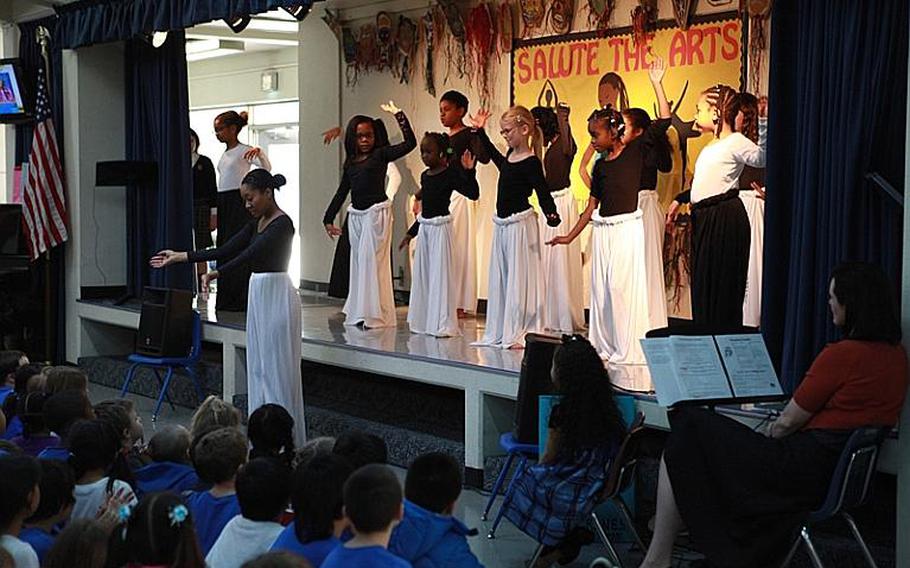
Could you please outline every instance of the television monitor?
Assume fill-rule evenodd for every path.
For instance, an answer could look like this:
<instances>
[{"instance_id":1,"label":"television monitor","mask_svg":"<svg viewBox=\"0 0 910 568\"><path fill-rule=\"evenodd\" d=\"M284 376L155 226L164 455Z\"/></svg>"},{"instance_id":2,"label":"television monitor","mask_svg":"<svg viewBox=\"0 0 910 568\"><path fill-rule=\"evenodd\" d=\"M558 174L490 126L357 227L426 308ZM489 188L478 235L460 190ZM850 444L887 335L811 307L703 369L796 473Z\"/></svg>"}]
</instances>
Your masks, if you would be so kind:
<instances>
[{"instance_id":1,"label":"television monitor","mask_svg":"<svg viewBox=\"0 0 910 568\"><path fill-rule=\"evenodd\" d=\"M0 123L11 123L28 121L33 118L27 106L23 83L24 77L19 59L0 59Z\"/></svg>"}]
</instances>

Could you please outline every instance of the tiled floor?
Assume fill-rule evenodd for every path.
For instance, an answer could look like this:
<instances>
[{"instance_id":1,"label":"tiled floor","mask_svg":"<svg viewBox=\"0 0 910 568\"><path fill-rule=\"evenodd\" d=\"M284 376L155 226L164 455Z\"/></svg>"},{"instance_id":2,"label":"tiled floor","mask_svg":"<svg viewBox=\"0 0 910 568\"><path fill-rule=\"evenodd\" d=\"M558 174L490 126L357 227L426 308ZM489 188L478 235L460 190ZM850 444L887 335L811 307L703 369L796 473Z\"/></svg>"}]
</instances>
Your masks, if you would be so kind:
<instances>
[{"instance_id":1,"label":"tiled floor","mask_svg":"<svg viewBox=\"0 0 910 568\"><path fill-rule=\"evenodd\" d=\"M478 529L479 534L469 540L472 549L486 568L524 568L526 562L533 554L536 544L507 521L503 521L497 530L496 538L492 540L487 539L486 535L492 525L492 514L489 522L481 521L481 516L488 496L477 491L468 489L463 492L455 514L469 526ZM146 440L150 438L158 427L170 424L182 424L188 426L192 415L192 410L178 406L174 410L165 405L157 423L151 421L151 414L154 407L154 400L146 397L134 396L144 427ZM90 384L90 398L95 402L111 398L115 398L120 394L117 390L94 384ZM570 566L585 567L595 558L605 551L598 545L593 545L586 548L579 559ZM405 470L395 467L397 473L404 479ZM635 566L634 562L630 556L627 566Z\"/></svg>"}]
</instances>

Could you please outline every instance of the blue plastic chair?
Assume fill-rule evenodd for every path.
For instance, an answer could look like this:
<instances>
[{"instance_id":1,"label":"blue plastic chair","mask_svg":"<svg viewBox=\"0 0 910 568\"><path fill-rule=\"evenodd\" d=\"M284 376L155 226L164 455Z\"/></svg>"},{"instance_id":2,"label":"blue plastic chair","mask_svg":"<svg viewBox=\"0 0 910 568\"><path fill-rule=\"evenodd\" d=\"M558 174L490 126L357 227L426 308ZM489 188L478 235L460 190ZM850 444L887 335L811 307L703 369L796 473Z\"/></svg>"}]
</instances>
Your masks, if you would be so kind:
<instances>
[{"instance_id":1,"label":"blue plastic chair","mask_svg":"<svg viewBox=\"0 0 910 568\"><path fill-rule=\"evenodd\" d=\"M507 452L507 459L498 476L484 510L481 519L486 522L489 513L514 460L517 456L520 461L504 495L509 495L516 479L530 458L538 459L539 453L538 444L525 444L517 441L511 431L500 435L499 445ZM495 538L495 532L504 514L504 510L501 505L487 538L491 539Z\"/></svg>"},{"instance_id":2,"label":"blue plastic chair","mask_svg":"<svg viewBox=\"0 0 910 568\"><path fill-rule=\"evenodd\" d=\"M868 565L875 568L876 564L852 517L848 511L863 505L869 497L872 477L875 471L879 449L884 437L890 429L877 427L866 427L855 430L847 441L833 475L826 498L819 509L811 513L792 546L782 566L788 567L801 543L804 543L813 565L817 568L823 568L822 562L810 535L810 527L837 516L844 519L860 547Z\"/></svg>"},{"instance_id":3,"label":"blue plastic chair","mask_svg":"<svg viewBox=\"0 0 910 568\"><path fill-rule=\"evenodd\" d=\"M204 399L204 394L194 367L201 360L201 319L199 313L194 310L193 317L192 344L189 354L185 357L151 357L134 353L128 357L128 361L133 364L128 369L120 395L121 399L126 396L137 369L142 366L152 368L160 386L155 409L151 417L153 422L157 420L163 400L166 398L173 411L174 405L169 396L168 391L175 369L183 368L191 378L197 395L197 404ZM160 372L164 367L168 370L162 379Z\"/></svg>"}]
</instances>

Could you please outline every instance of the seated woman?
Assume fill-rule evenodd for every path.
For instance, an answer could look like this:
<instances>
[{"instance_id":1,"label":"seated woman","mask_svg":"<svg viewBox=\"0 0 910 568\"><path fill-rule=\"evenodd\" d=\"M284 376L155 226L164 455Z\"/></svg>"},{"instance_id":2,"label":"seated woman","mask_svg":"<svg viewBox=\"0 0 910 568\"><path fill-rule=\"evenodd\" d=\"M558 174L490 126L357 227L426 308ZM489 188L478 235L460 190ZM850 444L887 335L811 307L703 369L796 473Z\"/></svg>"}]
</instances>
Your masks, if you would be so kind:
<instances>
[{"instance_id":1,"label":"seated woman","mask_svg":"<svg viewBox=\"0 0 910 568\"><path fill-rule=\"evenodd\" d=\"M580 547L592 541L594 535L583 528L606 477L606 469L624 437L626 429L615 400L608 375L597 352L588 340L579 335L564 335L562 343L554 352L551 376L561 398L550 415L546 449L538 464L532 464L520 472L505 503L505 516L520 529L545 546L538 565L547 566L557 559L562 563L568 563L577 556Z\"/></svg>"},{"instance_id":2,"label":"seated woman","mask_svg":"<svg viewBox=\"0 0 910 568\"><path fill-rule=\"evenodd\" d=\"M697 549L706 555L709 565L745 567L778 565L787 553L807 515L823 502L843 446L855 428L870 426L890 427L896 425L907 387L908 358L900 343L901 330L888 280L878 267L854 262L836 267L829 284L829 304L835 325L843 331L844 339L828 345L817 357L780 417L771 425L766 436L732 420L703 409L678 409L669 413L671 431L660 466L654 537L641 567L670 567L673 542L684 523Z\"/></svg>"}]
</instances>

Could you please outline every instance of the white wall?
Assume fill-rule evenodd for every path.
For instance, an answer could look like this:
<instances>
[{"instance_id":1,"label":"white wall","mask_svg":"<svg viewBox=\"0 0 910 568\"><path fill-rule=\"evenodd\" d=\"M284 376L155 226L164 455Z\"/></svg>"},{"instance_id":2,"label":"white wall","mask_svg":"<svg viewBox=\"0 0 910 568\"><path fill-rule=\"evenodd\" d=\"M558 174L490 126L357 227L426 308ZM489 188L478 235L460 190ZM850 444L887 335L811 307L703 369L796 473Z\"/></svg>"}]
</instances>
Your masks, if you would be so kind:
<instances>
[{"instance_id":1,"label":"white wall","mask_svg":"<svg viewBox=\"0 0 910 568\"><path fill-rule=\"evenodd\" d=\"M125 188L95 188L95 164L100 161L125 159L125 108L123 44L115 43L63 51L64 109L64 146L66 159L67 199L71 224L69 245L66 249L67 325L67 360L74 361L81 338L78 318L75 313L75 302L80 296L80 288L84 286L113 286L126 284L126 211Z\"/></svg>"},{"instance_id":2,"label":"white wall","mask_svg":"<svg viewBox=\"0 0 910 568\"><path fill-rule=\"evenodd\" d=\"M442 131L438 118L438 96L450 88L462 91L471 101L470 113L476 110L480 95L477 88L452 75L445 81L445 66L440 55L436 60L436 97L430 96L423 87L422 56L417 57L418 68L410 85L403 85L388 73L362 74L351 88L344 81L345 66L341 60L339 44L320 19L323 8L317 3L313 13L304 21L300 31L299 66L307 71L300 76L301 109L301 178L304 182L301 216L301 234L303 238L302 279L327 283L330 273L334 244L325 237L320 219L337 186L340 164L340 149L338 143L327 149L322 144L318 134L330 126L344 126L346 119L355 114L383 116L378 104L392 98L408 115L419 139L426 130ZM476 206L479 296L486 297L486 278L492 227L489 220L495 206L495 191L498 175L493 165L478 167L481 196ZM409 221L407 197L413 193L423 167L416 150L399 161L404 179L393 205L393 263L395 276L403 268L407 274L407 257L396 249ZM395 16L402 11L416 21L426 10L426 4L418 1L401 0L392 7L367 5L341 12L341 17L356 29L362 23L372 22L378 9L396 10ZM509 106L511 59L506 55L496 67L491 109L495 118ZM631 26L630 12L637 4L637 0L617 0L611 27ZM738 10L739 3L731 0L717 7L699 3L698 15ZM574 31L587 31L587 11L578 2ZM659 19L673 19L673 12L670 0L659 0ZM393 119L385 114L393 143L401 138ZM767 54L765 55L762 85L767 87ZM335 92L341 93L340 109L335 109ZM339 70L329 68L330 61L338 61ZM407 279L404 284L396 282L396 288L407 288ZM339 92L337 75L343 78Z\"/></svg>"},{"instance_id":3,"label":"white wall","mask_svg":"<svg viewBox=\"0 0 910 568\"><path fill-rule=\"evenodd\" d=\"M188 63L189 89L189 102L192 109L207 107L293 100L298 98L298 67L296 46L272 50L258 51L192 62ZM273 92L265 93L260 90L261 75L264 70L277 70L279 90Z\"/></svg>"}]
</instances>

